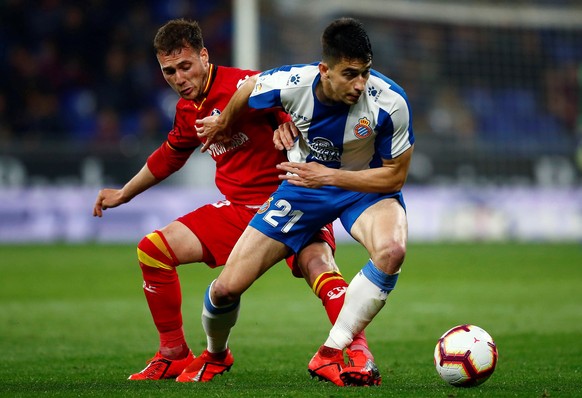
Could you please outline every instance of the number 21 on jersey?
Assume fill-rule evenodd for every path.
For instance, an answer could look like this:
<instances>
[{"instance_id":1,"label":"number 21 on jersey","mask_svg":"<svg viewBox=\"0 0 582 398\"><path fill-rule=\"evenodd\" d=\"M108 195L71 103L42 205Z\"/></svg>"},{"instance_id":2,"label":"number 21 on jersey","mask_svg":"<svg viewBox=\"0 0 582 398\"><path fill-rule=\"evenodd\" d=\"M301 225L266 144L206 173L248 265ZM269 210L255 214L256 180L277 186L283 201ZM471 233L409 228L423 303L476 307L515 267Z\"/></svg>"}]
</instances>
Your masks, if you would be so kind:
<instances>
[{"instance_id":1,"label":"number 21 on jersey","mask_svg":"<svg viewBox=\"0 0 582 398\"><path fill-rule=\"evenodd\" d=\"M263 217L264 220L273 227L277 228L282 221L281 218L285 218L290 217L290 219L285 223L281 229L282 233L288 233L291 229L304 214L301 210L293 210L290 203L284 199L280 199L274 203L275 209L271 209L267 211Z\"/></svg>"}]
</instances>

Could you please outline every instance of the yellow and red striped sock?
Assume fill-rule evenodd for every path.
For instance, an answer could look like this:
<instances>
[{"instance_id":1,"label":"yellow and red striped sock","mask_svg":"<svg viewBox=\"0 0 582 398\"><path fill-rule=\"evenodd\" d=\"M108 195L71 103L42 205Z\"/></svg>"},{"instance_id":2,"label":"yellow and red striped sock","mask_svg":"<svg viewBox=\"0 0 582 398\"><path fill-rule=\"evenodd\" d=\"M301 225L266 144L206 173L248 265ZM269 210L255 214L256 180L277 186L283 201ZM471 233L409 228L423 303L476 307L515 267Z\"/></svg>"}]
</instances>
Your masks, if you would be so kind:
<instances>
[{"instance_id":1,"label":"yellow and red striped sock","mask_svg":"<svg viewBox=\"0 0 582 398\"><path fill-rule=\"evenodd\" d=\"M161 231L155 231L142 239L138 245L137 251L144 282L143 287L146 298L152 317L160 336L160 352L179 357L188 353L188 349L182 328L183 324L181 310L182 297L179 278L176 269L179 263Z\"/></svg>"},{"instance_id":2,"label":"yellow and red striped sock","mask_svg":"<svg viewBox=\"0 0 582 398\"><path fill-rule=\"evenodd\" d=\"M312 287L315 294L320 298L330 320L332 324L335 322L343 305L345 293L348 285L340 273L331 271L329 272L325 272L317 277Z\"/></svg>"}]
</instances>

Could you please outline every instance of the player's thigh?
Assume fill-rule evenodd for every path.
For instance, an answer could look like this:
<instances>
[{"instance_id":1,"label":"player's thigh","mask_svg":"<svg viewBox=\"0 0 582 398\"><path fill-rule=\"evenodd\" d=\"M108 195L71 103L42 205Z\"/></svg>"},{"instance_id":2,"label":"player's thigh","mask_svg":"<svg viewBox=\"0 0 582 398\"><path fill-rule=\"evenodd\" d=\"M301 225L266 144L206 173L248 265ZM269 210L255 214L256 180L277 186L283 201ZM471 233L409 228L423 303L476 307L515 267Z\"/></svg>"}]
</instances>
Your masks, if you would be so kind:
<instances>
[{"instance_id":1,"label":"player's thigh","mask_svg":"<svg viewBox=\"0 0 582 398\"><path fill-rule=\"evenodd\" d=\"M179 218L176 220L186 226L195 236L197 240L196 245L196 256L195 261L205 262L208 266L212 267L221 266L225 264L234 246L249 222L256 210L243 205L236 205L226 201L219 202L205 205ZM189 253L188 248L186 248L186 253Z\"/></svg>"},{"instance_id":2,"label":"player's thigh","mask_svg":"<svg viewBox=\"0 0 582 398\"><path fill-rule=\"evenodd\" d=\"M217 280L217 287L220 286L226 294L233 295L240 295L247 289L264 273L288 254L288 248L284 244L265 235L254 228L249 226L245 230L234 247L229 257L225 266Z\"/></svg>"},{"instance_id":3,"label":"player's thigh","mask_svg":"<svg viewBox=\"0 0 582 398\"><path fill-rule=\"evenodd\" d=\"M203 258L203 250L201 242L195 234L187 227L182 223L178 221L174 221L169 224L160 230L163 234L171 249L174 253L180 264L192 263L197 262L201 262Z\"/></svg>"},{"instance_id":4,"label":"player's thigh","mask_svg":"<svg viewBox=\"0 0 582 398\"><path fill-rule=\"evenodd\" d=\"M373 258L376 253L385 249L388 245L393 244L405 247L407 242L408 226L405 210L397 200L393 198L387 198L375 203L362 212L362 213L355 221L350 231L351 235L358 241L364 245Z\"/></svg>"}]
</instances>

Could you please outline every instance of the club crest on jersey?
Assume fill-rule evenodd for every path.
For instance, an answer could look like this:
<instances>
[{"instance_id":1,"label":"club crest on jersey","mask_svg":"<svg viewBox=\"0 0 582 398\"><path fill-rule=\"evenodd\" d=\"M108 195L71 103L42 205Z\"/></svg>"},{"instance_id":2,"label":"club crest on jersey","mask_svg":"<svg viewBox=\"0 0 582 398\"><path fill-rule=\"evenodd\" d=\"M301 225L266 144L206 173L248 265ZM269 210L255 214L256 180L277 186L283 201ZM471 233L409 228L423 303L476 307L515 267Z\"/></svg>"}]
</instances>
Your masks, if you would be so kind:
<instances>
[{"instance_id":1,"label":"club crest on jersey","mask_svg":"<svg viewBox=\"0 0 582 398\"><path fill-rule=\"evenodd\" d=\"M259 209L257 211L258 214L261 214L267 211L267 210L270 206L270 204L273 200L273 197L270 197L267 201L263 203Z\"/></svg>"},{"instance_id":2,"label":"club crest on jersey","mask_svg":"<svg viewBox=\"0 0 582 398\"><path fill-rule=\"evenodd\" d=\"M369 120L365 117L359 119L358 123L354 126L353 130L354 134L358 139L362 139L366 138L372 134L372 129L370 126L370 120Z\"/></svg>"}]
</instances>

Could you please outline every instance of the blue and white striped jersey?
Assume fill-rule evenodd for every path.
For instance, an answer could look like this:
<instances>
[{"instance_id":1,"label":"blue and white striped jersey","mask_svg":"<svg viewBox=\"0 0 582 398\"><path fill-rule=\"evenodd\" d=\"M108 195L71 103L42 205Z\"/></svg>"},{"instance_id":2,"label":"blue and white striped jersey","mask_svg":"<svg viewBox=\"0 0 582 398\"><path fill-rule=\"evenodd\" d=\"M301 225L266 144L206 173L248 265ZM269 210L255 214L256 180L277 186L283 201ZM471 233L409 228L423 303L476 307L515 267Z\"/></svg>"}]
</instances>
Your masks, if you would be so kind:
<instances>
[{"instance_id":1,"label":"blue and white striped jersey","mask_svg":"<svg viewBox=\"0 0 582 398\"><path fill-rule=\"evenodd\" d=\"M315 88L320 79L318 64L314 64L285 66L267 71L261 74L249 99L249 107L260 109L280 106L291 116L301 135L287 155L290 161L299 162L315 161L330 167L351 170L362 170L381 166L381 158L390 159L397 157L409 148L414 142L410 109L406 95L402 89L390 79L373 69L366 84L365 91L355 105L350 106L345 104L329 105L322 104L315 95Z\"/></svg>"}]
</instances>

